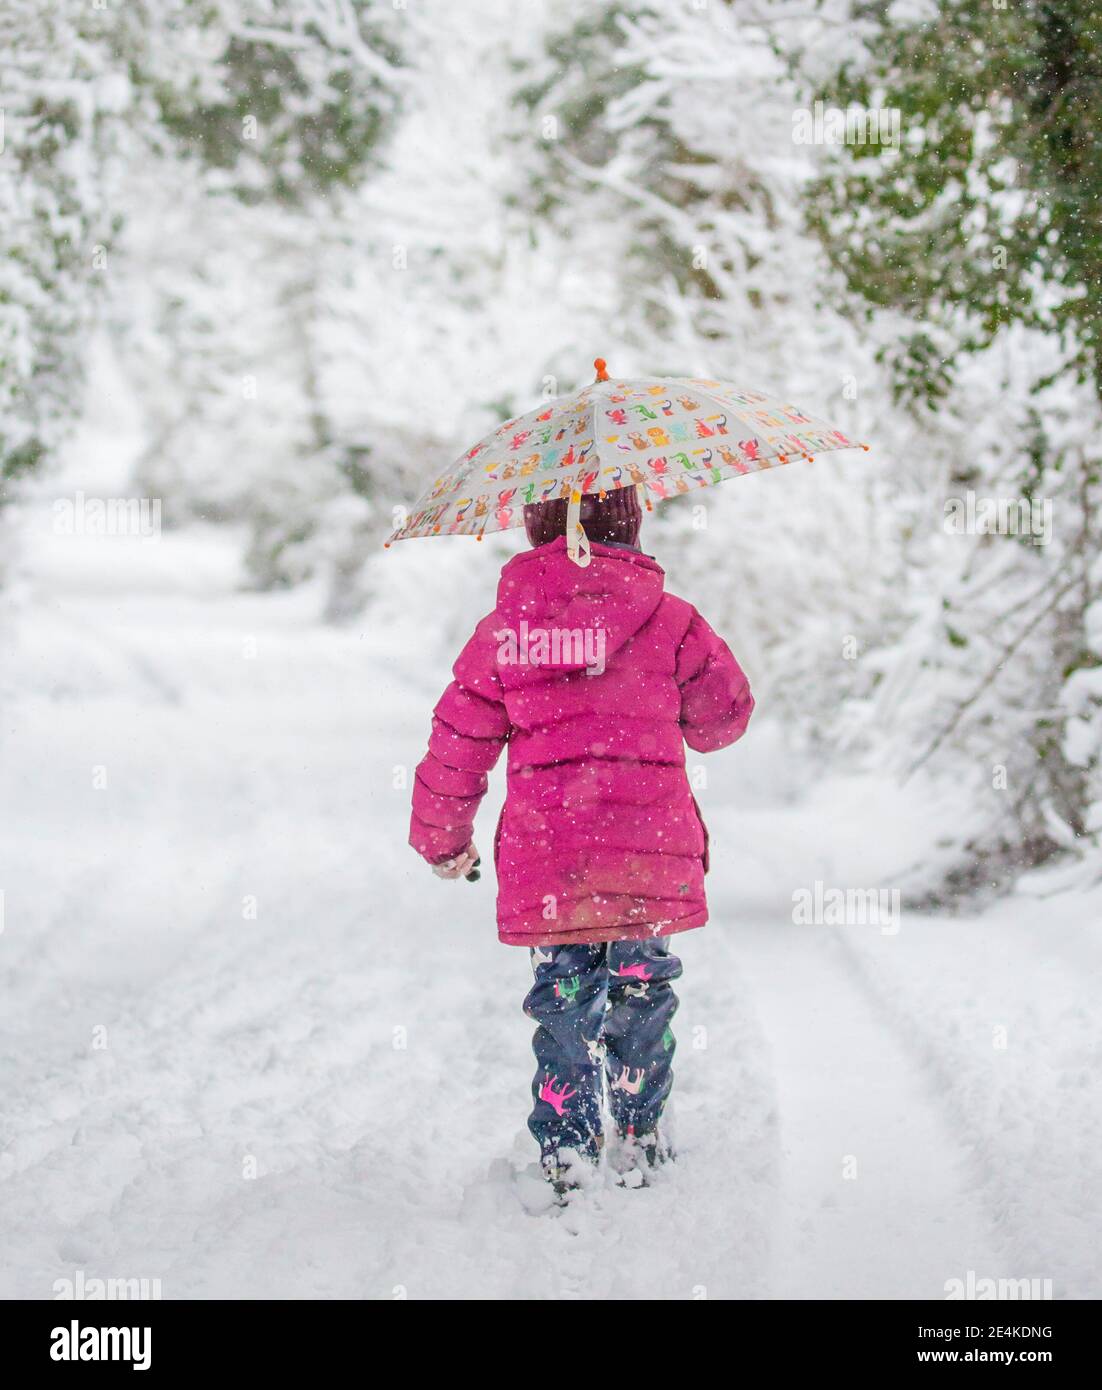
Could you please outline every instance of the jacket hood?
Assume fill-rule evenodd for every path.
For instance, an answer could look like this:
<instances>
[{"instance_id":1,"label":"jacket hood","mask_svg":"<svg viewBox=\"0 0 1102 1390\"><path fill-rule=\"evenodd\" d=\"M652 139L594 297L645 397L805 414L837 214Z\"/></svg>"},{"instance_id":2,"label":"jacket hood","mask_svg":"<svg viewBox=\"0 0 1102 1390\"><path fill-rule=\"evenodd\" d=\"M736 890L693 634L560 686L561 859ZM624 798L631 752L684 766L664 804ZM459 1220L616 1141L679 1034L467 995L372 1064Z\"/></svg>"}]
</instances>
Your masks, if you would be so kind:
<instances>
[{"instance_id":1,"label":"jacket hood","mask_svg":"<svg viewBox=\"0 0 1102 1390\"><path fill-rule=\"evenodd\" d=\"M633 549L592 543L590 566L581 568L569 559L565 536L512 558L501 571L495 615L528 653L520 658L521 664L547 670L603 669L604 663L642 628L654 613L663 595L665 573L655 560Z\"/></svg>"}]
</instances>

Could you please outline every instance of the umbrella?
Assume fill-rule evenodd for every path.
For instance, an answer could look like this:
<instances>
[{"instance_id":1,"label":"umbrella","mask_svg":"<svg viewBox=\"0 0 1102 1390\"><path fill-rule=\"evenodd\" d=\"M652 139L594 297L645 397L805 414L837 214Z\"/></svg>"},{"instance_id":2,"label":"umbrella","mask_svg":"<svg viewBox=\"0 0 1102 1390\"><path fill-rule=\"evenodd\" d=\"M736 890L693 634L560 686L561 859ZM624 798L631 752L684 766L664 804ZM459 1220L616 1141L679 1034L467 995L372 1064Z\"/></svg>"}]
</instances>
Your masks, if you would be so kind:
<instances>
[{"instance_id":1,"label":"umbrella","mask_svg":"<svg viewBox=\"0 0 1102 1390\"><path fill-rule=\"evenodd\" d=\"M578 565L589 564L589 549L580 520L581 495L637 485L650 510L652 503L800 458L812 461L814 452L869 446L850 440L843 431L775 395L709 378L610 379L604 358L595 359L596 381L577 392L555 399L498 426L425 487L405 521L385 543L420 536L484 533L522 525L524 505L568 498L567 550Z\"/></svg>"}]
</instances>

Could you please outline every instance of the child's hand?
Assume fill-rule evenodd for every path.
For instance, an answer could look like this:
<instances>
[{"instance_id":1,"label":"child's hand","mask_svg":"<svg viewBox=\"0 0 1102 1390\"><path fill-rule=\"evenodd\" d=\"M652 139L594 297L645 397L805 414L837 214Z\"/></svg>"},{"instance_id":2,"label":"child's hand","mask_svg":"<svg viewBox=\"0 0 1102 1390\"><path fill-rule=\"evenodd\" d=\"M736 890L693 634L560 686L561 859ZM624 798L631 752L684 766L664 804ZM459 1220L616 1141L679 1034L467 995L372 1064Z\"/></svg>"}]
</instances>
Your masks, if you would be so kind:
<instances>
[{"instance_id":1,"label":"child's hand","mask_svg":"<svg viewBox=\"0 0 1102 1390\"><path fill-rule=\"evenodd\" d=\"M445 879L455 879L464 876L471 871L479 860L478 851L472 842L463 853L455 858L433 866L433 872L438 876Z\"/></svg>"}]
</instances>

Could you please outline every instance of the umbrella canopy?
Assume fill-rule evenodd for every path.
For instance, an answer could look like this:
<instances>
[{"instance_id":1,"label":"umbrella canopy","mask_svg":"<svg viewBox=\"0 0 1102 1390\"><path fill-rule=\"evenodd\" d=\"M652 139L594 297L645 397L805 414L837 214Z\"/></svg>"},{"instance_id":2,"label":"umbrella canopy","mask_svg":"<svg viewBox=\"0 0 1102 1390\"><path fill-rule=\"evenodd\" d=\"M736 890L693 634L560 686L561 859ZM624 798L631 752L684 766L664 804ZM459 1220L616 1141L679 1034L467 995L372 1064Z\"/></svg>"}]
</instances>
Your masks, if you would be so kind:
<instances>
[{"instance_id":1,"label":"umbrella canopy","mask_svg":"<svg viewBox=\"0 0 1102 1390\"><path fill-rule=\"evenodd\" d=\"M523 524L523 506L559 498L571 499L567 536L573 557L585 564L587 548L577 514L581 495L638 485L648 504L797 459L811 460L815 452L861 447L841 430L775 395L709 378L609 379L603 359L597 358L597 380L576 393L550 401L497 427L434 479L416 501L406 521L386 542L421 536L485 533Z\"/></svg>"}]
</instances>

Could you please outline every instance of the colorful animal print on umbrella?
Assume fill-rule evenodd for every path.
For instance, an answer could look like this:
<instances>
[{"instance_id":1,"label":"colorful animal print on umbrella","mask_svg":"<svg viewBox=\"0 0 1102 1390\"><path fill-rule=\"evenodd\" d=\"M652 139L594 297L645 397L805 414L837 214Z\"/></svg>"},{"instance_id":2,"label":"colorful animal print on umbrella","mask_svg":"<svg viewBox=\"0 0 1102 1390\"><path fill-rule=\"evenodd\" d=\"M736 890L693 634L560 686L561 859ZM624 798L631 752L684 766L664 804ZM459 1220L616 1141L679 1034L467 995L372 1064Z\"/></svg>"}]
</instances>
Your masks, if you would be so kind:
<instances>
[{"instance_id":1,"label":"colorful animal print on umbrella","mask_svg":"<svg viewBox=\"0 0 1102 1390\"><path fill-rule=\"evenodd\" d=\"M752 472L815 456L815 452L861 447L838 428L777 397L706 378L598 381L570 396L559 398L499 426L433 481L390 540L421 536L482 533L522 525L524 505L641 484L648 498L661 500Z\"/></svg>"}]
</instances>

